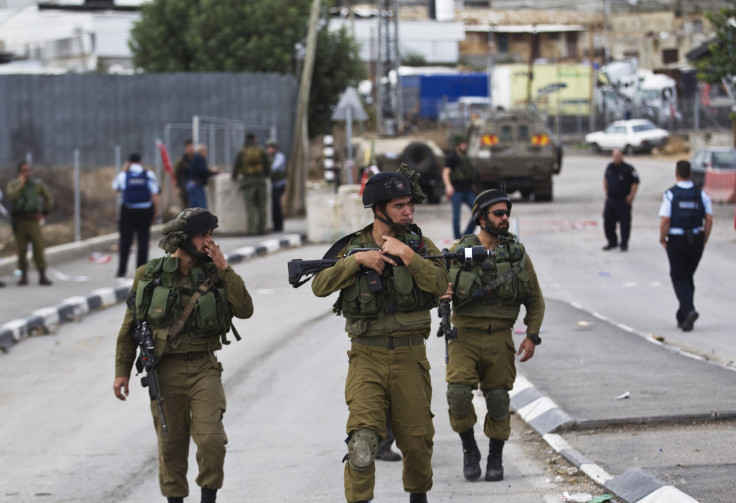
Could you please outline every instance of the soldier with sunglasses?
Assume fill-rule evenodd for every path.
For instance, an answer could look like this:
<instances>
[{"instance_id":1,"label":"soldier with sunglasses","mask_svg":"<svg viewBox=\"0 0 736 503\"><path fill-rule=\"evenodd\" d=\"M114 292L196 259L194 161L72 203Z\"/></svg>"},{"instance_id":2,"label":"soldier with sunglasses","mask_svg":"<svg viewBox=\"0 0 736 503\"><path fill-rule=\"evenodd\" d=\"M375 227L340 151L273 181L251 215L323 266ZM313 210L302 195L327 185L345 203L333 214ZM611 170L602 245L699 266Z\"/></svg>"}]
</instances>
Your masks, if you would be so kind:
<instances>
[{"instance_id":1,"label":"soldier with sunglasses","mask_svg":"<svg viewBox=\"0 0 736 503\"><path fill-rule=\"evenodd\" d=\"M475 223L481 227L478 234L468 234L458 240L451 251L461 247L483 246L494 254L481 263L461 263L455 260L450 269L450 282L445 298L451 296L453 312L452 321L458 329L458 338L449 344L449 362L446 369L447 393L451 426L460 436L464 452L463 473L466 480L477 480L481 474L481 454L474 437L474 425L478 420L472 403L473 391L479 387L485 398L487 409L483 429L490 442L485 475L485 481L503 480L502 453L505 442L510 437L509 393L516 378L515 355L520 355L521 363L533 357L537 345L542 342L539 336L545 308L543 296L530 258L516 236L508 232L512 202L504 192L494 189L483 192L476 197L472 210ZM511 332L523 304L527 310L524 321L527 327L527 335L516 352Z\"/></svg>"}]
</instances>

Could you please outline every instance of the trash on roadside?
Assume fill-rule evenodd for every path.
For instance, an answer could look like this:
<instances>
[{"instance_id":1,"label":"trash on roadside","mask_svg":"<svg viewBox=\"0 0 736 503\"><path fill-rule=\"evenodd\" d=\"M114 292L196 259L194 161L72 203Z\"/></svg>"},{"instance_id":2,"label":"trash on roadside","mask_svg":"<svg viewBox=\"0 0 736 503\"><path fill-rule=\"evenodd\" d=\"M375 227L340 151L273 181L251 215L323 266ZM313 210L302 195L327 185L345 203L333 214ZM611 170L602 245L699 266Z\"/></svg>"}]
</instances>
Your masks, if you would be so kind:
<instances>
[{"instance_id":1,"label":"trash on roadside","mask_svg":"<svg viewBox=\"0 0 736 503\"><path fill-rule=\"evenodd\" d=\"M558 475L557 475L554 480L554 482L558 484L564 482L564 478L562 476Z\"/></svg>"},{"instance_id":2,"label":"trash on roadside","mask_svg":"<svg viewBox=\"0 0 736 503\"><path fill-rule=\"evenodd\" d=\"M656 340L660 342L664 342L666 338L658 334L651 334L651 337Z\"/></svg>"},{"instance_id":3,"label":"trash on roadside","mask_svg":"<svg viewBox=\"0 0 736 503\"><path fill-rule=\"evenodd\" d=\"M98 252L92 252L87 259L91 262L100 264L110 262L112 258L111 254L105 254Z\"/></svg>"},{"instance_id":4,"label":"trash on roadside","mask_svg":"<svg viewBox=\"0 0 736 503\"><path fill-rule=\"evenodd\" d=\"M595 497L588 502L591 503L603 503L607 501L611 501L613 498L613 496L609 494L604 494Z\"/></svg>"},{"instance_id":5,"label":"trash on roadside","mask_svg":"<svg viewBox=\"0 0 736 503\"><path fill-rule=\"evenodd\" d=\"M593 497L590 493L579 493L569 494L566 490L561 497L560 501L566 502L585 503L589 503Z\"/></svg>"},{"instance_id":6,"label":"trash on roadside","mask_svg":"<svg viewBox=\"0 0 736 503\"><path fill-rule=\"evenodd\" d=\"M584 320L580 320L576 323L576 327L586 329L591 327L592 325L592 323Z\"/></svg>"},{"instance_id":7,"label":"trash on roadside","mask_svg":"<svg viewBox=\"0 0 736 503\"><path fill-rule=\"evenodd\" d=\"M627 391L622 394L616 397L615 399L618 400L626 399L630 398L630 393L631 392Z\"/></svg>"}]
</instances>

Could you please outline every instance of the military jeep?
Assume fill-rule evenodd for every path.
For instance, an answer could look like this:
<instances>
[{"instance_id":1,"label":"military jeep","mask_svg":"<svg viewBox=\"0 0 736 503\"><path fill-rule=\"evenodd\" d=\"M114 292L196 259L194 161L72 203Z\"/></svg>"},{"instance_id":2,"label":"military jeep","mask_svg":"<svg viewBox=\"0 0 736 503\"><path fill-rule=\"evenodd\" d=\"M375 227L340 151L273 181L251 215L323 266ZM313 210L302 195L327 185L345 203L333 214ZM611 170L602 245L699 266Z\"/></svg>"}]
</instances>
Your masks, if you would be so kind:
<instances>
[{"instance_id":1,"label":"military jeep","mask_svg":"<svg viewBox=\"0 0 736 503\"><path fill-rule=\"evenodd\" d=\"M508 193L519 191L524 199L529 198L533 193L535 201L551 201L553 197L553 184L552 175L560 173L563 151L562 144L548 129L544 120L535 112L523 110L495 111L474 121L468 130L468 156L478 171L483 189L496 188L504 190Z\"/></svg>"}]
</instances>

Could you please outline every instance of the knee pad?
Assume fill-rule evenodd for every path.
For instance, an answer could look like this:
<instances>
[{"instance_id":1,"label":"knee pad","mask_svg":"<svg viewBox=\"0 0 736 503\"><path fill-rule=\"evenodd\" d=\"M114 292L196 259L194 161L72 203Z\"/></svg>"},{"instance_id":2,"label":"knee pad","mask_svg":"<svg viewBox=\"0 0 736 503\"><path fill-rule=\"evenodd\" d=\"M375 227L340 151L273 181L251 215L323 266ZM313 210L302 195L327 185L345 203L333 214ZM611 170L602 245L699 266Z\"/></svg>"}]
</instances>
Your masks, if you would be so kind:
<instances>
[{"instance_id":1,"label":"knee pad","mask_svg":"<svg viewBox=\"0 0 736 503\"><path fill-rule=\"evenodd\" d=\"M510 397L507 389L494 389L485 391L484 394L488 412L491 418L496 421L501 421L506 419L509 415Z\"/></svg>"},{"instance_id":2,"label":"knee pad","mask_svg":"<svg viewBox=\"0 0 736 503\"><path fill-rule=\"evenodd\" d=\"M455 384L448 384L447 397L449 408L451 415L457 419L463 419L470 415L473 405L472 406L473 392L472 394L473 387L469 385Z\"/></svg>"},{"instance_id":3,"label":"knee pad","mask_svg":"<svg viewBox=\"0 0 736 503\"><path fill-rule=\"evenodd\" d=\"M378 450L379 435L371 429L360 429L351 433L348 443L348 451L347 460L351 467L357 471L364 471L370 468L373 464L377 454Z\"/></svg>"}]
</instances>

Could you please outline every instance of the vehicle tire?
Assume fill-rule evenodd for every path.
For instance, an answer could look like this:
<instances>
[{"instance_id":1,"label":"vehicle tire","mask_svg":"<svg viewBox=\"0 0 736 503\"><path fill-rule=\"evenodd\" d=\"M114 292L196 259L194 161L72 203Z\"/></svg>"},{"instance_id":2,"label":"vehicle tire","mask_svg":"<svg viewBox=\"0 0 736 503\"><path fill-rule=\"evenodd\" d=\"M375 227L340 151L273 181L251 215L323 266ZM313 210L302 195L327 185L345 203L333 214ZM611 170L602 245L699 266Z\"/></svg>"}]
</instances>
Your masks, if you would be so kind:
<instances>
[{"instance_id":1,"label":"vehicle tire","mask_svg":"<svg viewBox=\"0 0 736 503\"><path fill-rule=\"evenodd\" d=\"M624 154L629 155L634 155L635 152L633 146L629 145L626 145L623 150Z\"/></svg>"},{"instance_id":2,"label":"vehicle tire","mask_svg":"<svg viewBox=\"0 0 736 503\"><path fill-rule=\"evenodd\" d=\"M530 189L523 189L520 191L523 199L529 199L532 193L532 190Z\"/></svg>"},{"instance_id":3,"label":"vehicle tire","mask_svg":"<svg viewBox=\"0 0 736 503\"><path fill-rule=\"evenodd\" d=\"M601 153L601 149L599 145L597 143L593 143L590 145L593 152L597 154Z\"/></svg>"},{"instance_id":4,"label":"vehicle tire","mask_svg":"<svg viewBox=\"0 0 736 503\"><path fill-rule=\"evenodd\" d=\"M540 190L535 189L534 196L534 202L551 202L553 199L553 185L551 179L550 182L546 185Z\"/></svg>"},{"instance_id":5,"label":"vehicle tire","mask_svg":"<svg viewBox=\"0 0 736 503\"><path fill-rule=\"evenodd\" d=\"M405 162L410 168L426 177L430 177L434 175L437 167L437 160L431 148L425 143L419 141L415 141L408 144L400 156L401 162Z\"/></svg>"}]
</instances>

